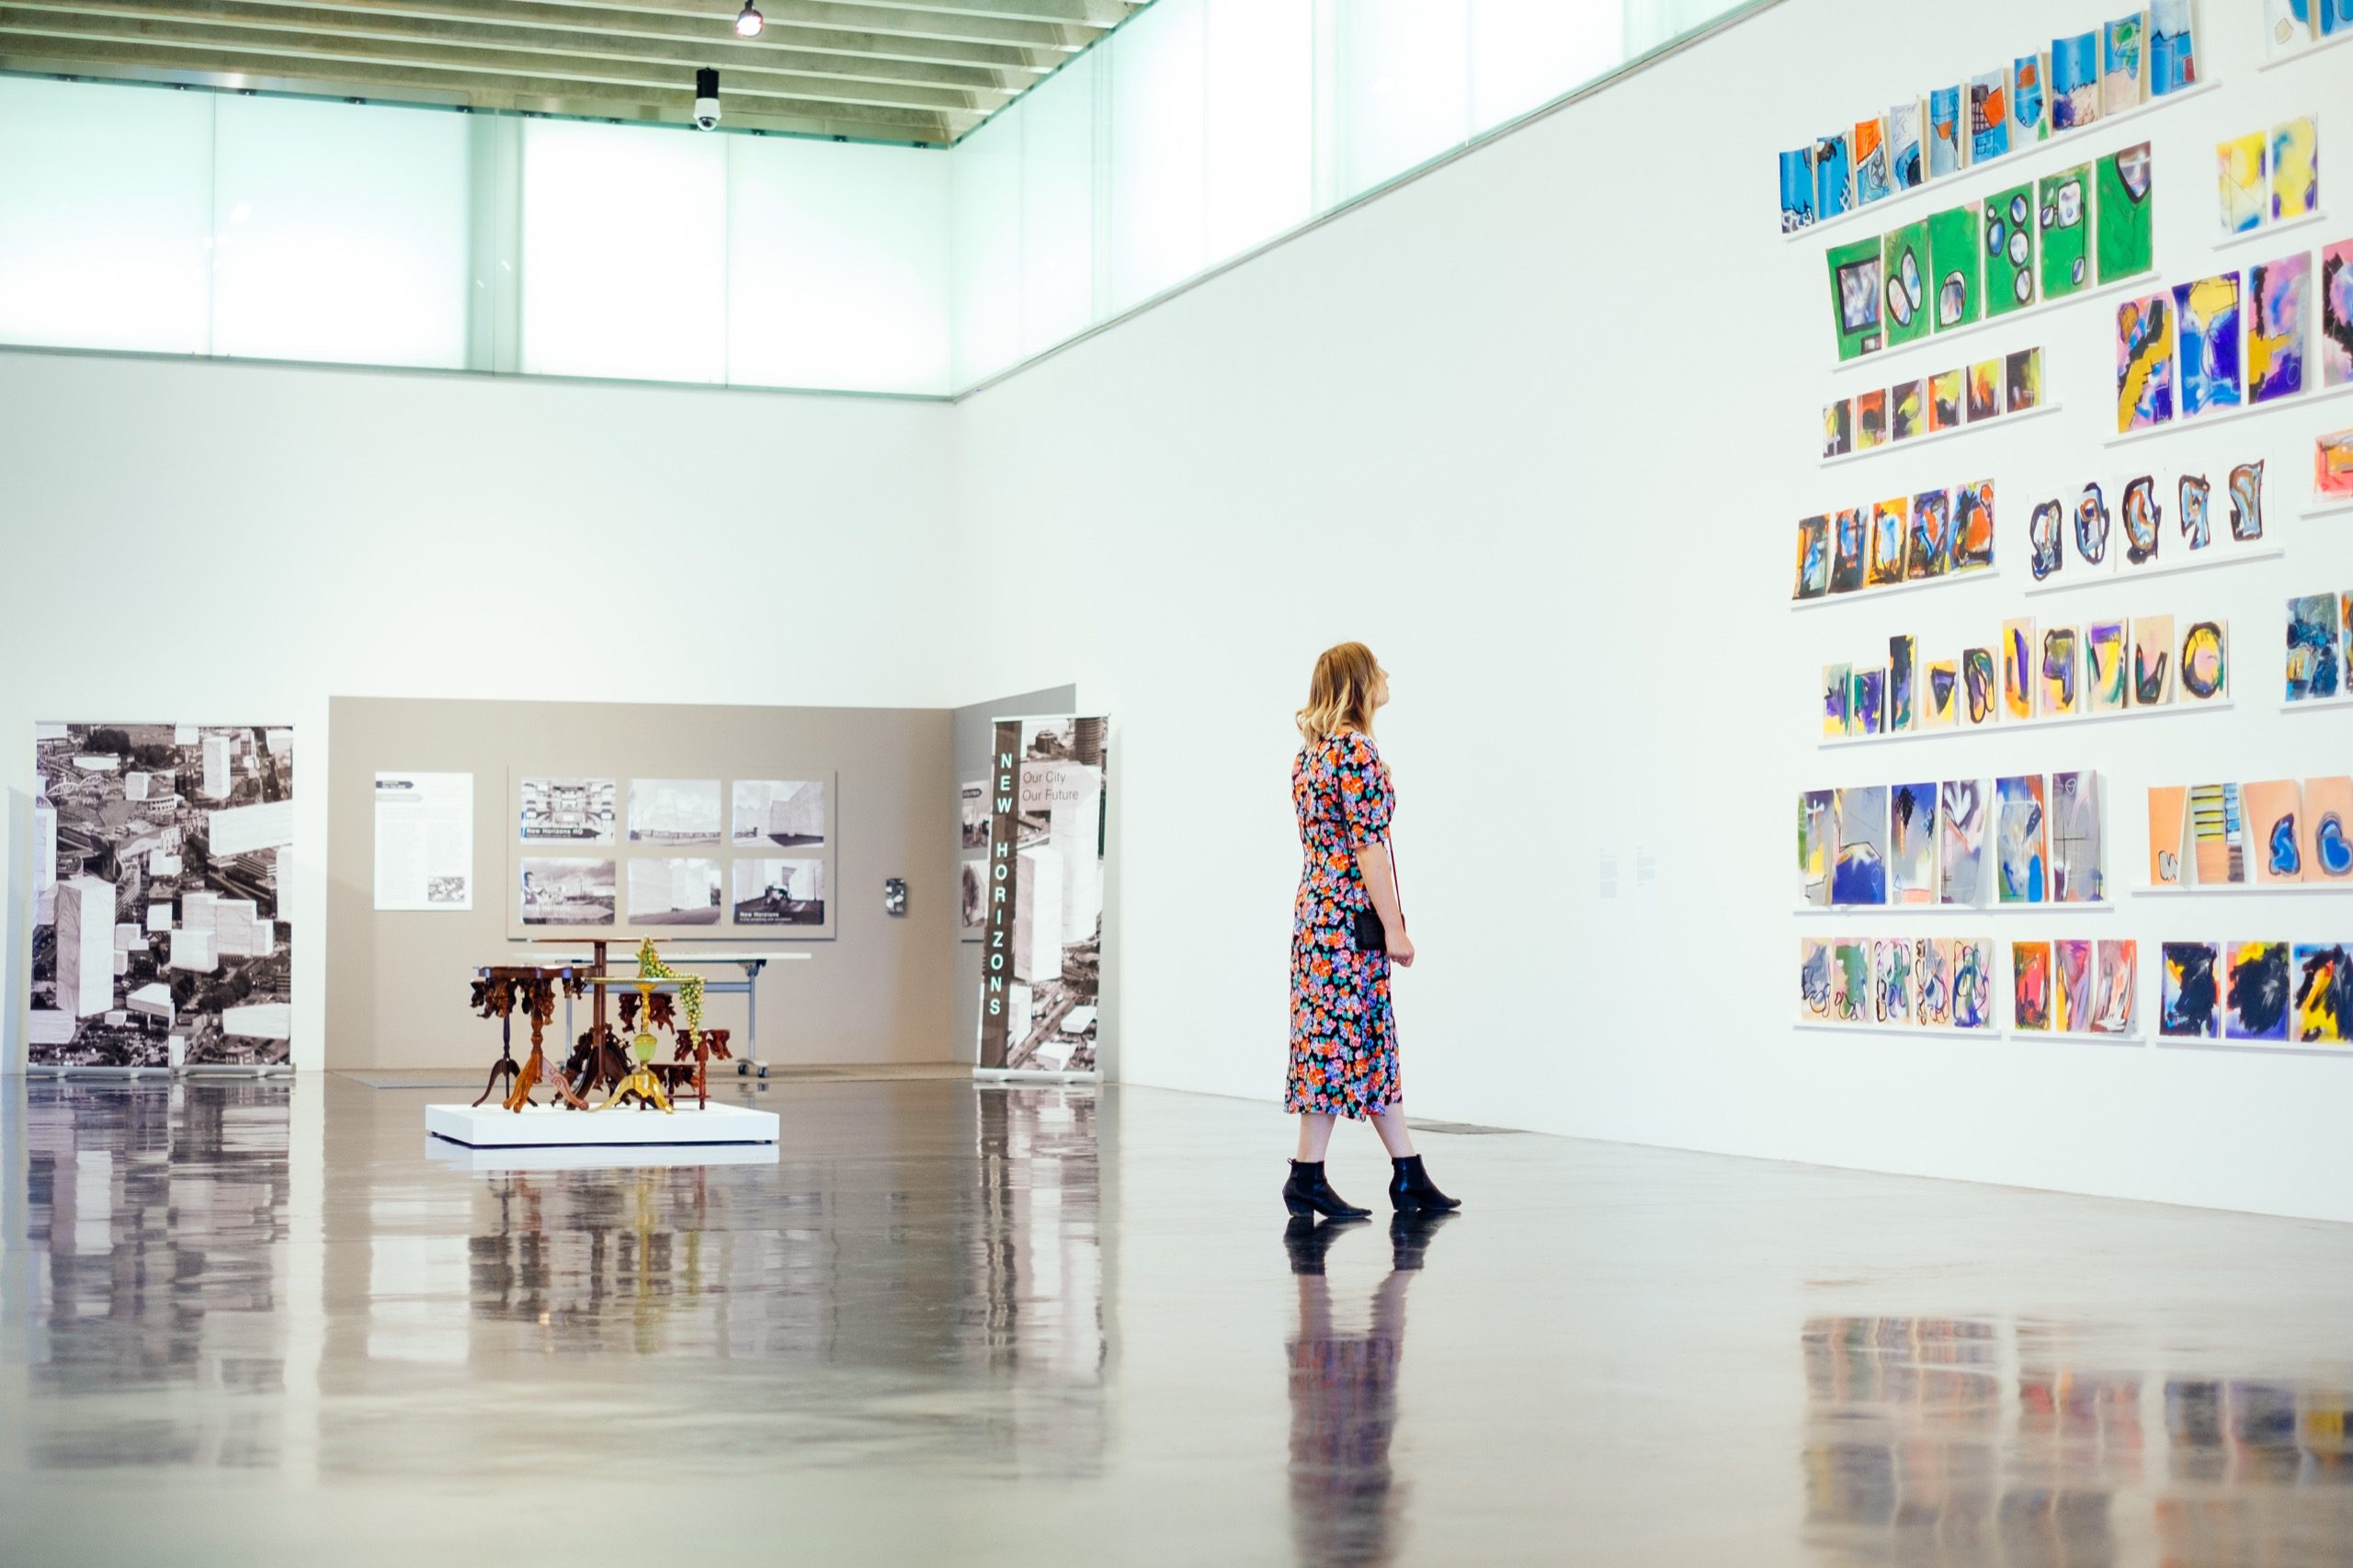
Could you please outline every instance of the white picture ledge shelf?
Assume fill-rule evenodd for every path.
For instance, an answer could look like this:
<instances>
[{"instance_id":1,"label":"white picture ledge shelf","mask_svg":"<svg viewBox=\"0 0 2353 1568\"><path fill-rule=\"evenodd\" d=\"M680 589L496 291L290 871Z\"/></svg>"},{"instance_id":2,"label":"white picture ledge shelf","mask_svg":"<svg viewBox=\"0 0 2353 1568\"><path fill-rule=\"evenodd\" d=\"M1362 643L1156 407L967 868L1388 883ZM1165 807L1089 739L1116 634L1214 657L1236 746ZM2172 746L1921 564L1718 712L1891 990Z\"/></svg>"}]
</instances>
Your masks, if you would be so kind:
<instances>
[{"instance_id":1,"label":"white picture ledge shelf","mask_svg":"<svg viewBox=\"0 0 2353 1568\"><path fill-rule=\"evenodd\" d=\"M1909 452L1966 435L2006 427L2038 417L2060 412L2063 405L2057 402L2047 402L2029 409L1972 420L1953 427L1897 441L1890 438L1870 449L1822 459L1820 467L1836 467L1899 451Z\"/></svg>"},{"instance_id":2,"label":"white picture ledge shelf","mask_svg":"<svg viewBox=\"0 0 2353 1568\"><path fill-rule=\"evenodd\" d=\"M2353 878L2335 881L2257 882L2225 884L2196 884L2182 886L2145 885L2130 889L2133 897L2196 897L2320 894L2346 895L2353 892Z\"/></svg>"},{"instance_id":3,"label":"white picture ledge shelf","mask_svg":"<svg viewBox=\"0 0 2353 1568\"><path fill-rule=\"evenodd\" d=\"M1998 566L1986 566L1893 584L1789 601L1789 608L1794 611L1813 610L1841 604L1874 603L1883 598L1915 591L1997 579L2001 574Z\"/></svg>"},{"instance_id":4,"label":"white picture ledge shelf","mask_svg":"<svg viewBox=\"0 0 2353 1568\"><path fill-rule=\"evenodd\" d=\"M2234 705L2232 699L2224 698L2211 700L2181 702L2150 707L2133 707L2109 712L2035 717L2028 720L2006 720L1972 726L1959 725L1877 735L1838 738L1825 737L1818 744L1823 750L1961 735L1974 735L2031 728L2087 724L2134 719L2228 710Z\"/></svg>"},{"instance_id":5,"label":"white picture ledge shelf","mask_svg":"<svg viewBox=\"0 0 2353 1568\"><path fill-rule=\"evenodd\" d=\"M1840 917L1892 915L1938 915L1961 920L1975 916L1997 915L2033 914L2044 915L2111 913L2117 906L2110 901L2056 902L2049 900L2032 903L2015 902L1983 904L1938 903L1840 904L1823 905L1800 904L1793 909L1797 915L1813 917Z\"/></svg>"},{"instance_id":6,"label":"white picture ledge shelf","mask_svg":"<svg viewBox=\"0 0 2353 1568\"><path fill-rule=\"evenodd\" d=\"M2224 568L2253 562L2283 558L2284 545L2263 546L2211 547L2185 560L2169 560L2160 553L2156 563L2141 566L2120 565L2107 569L2086 568L2082 575L2067 576L2068 568L2022 589L2029 597L2113 587L2148 578ZM2111 537L2111 549L2120 548ZM2071 564L2080 568L2083 562L2075 562Z\"/></svg>"},{"instance_id":7,"label":"white picture ledge shelf","mask_svg":"<svg viewBox=\"0 0 2353 1568\"><path fill-rule=\"evenodd\" d=\"M2110 448L2131 445L2172 436L2192 434L2264 415L2289 413L2353 392L2353 382L2341 386L2305 391L2256 403L2248 403L2194 415L2176 415L2164 422L2142 428L2108 435L2102 444ZM2316 369L2308 362L2307 374L2316 373Z\"/></svg>"},{"instance_id":8,"label":"white picture ledge shelf","mask_svg":"<svg viewBox=\"0 0 2353 1568\"><path fill-rule=\"evenodd\" d=\"M2245 232L2223 235L2214 242L2213 248L2219 251L2265 243L2276 235L2325 223L2329 215L2324 210L2316 210L2297 218L2276 222L2268 221L2257 227Z\"/></svg>"}]
</instances>

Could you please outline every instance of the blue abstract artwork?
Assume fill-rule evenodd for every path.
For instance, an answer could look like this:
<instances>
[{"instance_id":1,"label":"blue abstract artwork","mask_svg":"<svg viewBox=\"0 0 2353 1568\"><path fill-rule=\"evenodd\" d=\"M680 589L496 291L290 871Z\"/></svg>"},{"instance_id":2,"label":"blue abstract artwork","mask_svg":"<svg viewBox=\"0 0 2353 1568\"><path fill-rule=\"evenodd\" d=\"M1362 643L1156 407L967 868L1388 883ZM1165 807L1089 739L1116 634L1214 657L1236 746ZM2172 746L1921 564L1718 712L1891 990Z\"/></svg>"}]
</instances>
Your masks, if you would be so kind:
<instances>
[{"instance_id":1,"label":"blue abstract artwork","mask_svg":"<svg viewBox=\"0 0 2353 1568\"><path fill-rule=\"evenodd\" d=\"M1816 218L1814 173L1812 148L1802 148L1779 153L1779 166L1782 233L1790 233L1812 225Z\"/></svg>"}]
</instances>

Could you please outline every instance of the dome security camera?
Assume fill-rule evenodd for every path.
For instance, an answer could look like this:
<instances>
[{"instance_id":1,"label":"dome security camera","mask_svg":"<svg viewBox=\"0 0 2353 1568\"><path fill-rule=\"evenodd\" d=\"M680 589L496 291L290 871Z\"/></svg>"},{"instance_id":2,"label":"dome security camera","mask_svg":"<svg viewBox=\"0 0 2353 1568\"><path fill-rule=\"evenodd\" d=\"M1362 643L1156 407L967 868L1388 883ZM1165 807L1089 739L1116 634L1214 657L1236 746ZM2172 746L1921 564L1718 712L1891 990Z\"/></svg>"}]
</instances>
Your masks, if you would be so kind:
<instances>
[{"instance_id":1,"label":"dome security camera","mask_svg":"<svg viewBox=\"0 0 2353 1568\"><path fill-rule=\"evenodd\" d=\"M714 68L699 68L696 76L696 96L692 120L698 129L707 131L715 129L721 121L722 113L719 92L719 72Z\"/></svg>"}]
</instances>

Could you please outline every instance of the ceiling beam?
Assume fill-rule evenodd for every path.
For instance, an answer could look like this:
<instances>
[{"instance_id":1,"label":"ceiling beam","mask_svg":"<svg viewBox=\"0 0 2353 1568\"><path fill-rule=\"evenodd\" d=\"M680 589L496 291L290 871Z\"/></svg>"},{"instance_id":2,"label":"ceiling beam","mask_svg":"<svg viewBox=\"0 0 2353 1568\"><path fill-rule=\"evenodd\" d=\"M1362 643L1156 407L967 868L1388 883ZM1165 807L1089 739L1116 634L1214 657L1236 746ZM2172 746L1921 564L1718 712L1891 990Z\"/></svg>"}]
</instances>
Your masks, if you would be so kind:
<instances>
[{"instance_id":1,"label":"ceiling beam","mask_svg":"<svg viewBox=\"0 0 2353 1568\"><path fill-rule=\"evenodd\" d=\"M910 39L1007 46L1070 54L1083 49L1101 29L967 14L895 9L832 0L776 0L761 6L768 28L812 28L890 35ZM604 10L637 11L708 17L716 14L713 0L523 0L528 4L567 4ZM729 18L735 9L718 0Z\"/></svg>"},{"instance_id":2,"label":"ceiling beam","mask_svg":"<svg viewBox=\"0 0 2353 1568\"><path fill-rule=\"evenodd\" d=\"M109 43L177 52L188 62L209 54L262 56L300 62L314 74L364 63L442 74L444 80L478 77L552 79L592 92L681 93L690 104L693 69L709 60L676 61L656 46L654 57L539 52L518 48L479 48L420 34L292 31L275 27L229 26L111 10L104 14L46 11L0 5L0 36ZM799 74L739 63L722 78L723 96L730 99L761 98L883 109L984 112L1003 102L1006 95L992 88L985 97L968 89L860 81L843 76Z\"/></svg>"},{"instance_id":3,"label":"ceiling beam","mask_svg":"<svg viewBox=\"0 0 2353 1568\"><path fill-rule=\"evenodd\" d=\"M1104 29L1115 26L1138 6L1124 0L858 0L862 4L881 8L929 12L965 17L977 16Z\"/></svg>"},{"instance_id":4,"label":"ceiling beam","mask_svg":"<svg viewBox=\"0 0 2353 1568\"><path fill-rule=\"evenodd\" d=\"M0 18L0 69L46 74L97 75L142 81L182 80L213 85L469 107L481 109L528 112L683 125L692 117L692 86L672 89L596 83L571 78L517 75L470 79L451 73L371 60L309 61L261 52L198 51L108 40L78 40L24 35ZM728 126L800 134L947 144L975 117L748 95L731 96Z\"/></svg>"},{"instance_id":5,"label":"ceiling beam","mask_svg":"<svg viewBox=\"0 0 2353 1568\"><path fill-rule=\"evenodd\" d=\"M733 37L665 41L609 33L518 28L473 23L432 22L230 0L23 0L0 6L0 12L42 13L78 19L68 26L74 36L107 36L193 44L212 37L227 51L264 49L318 55L317 40L348 40L371 53L455 69L465 67L479 54L485 72L514 68L508 55L538 56L550 75L596 74L603 62L628 62L664 69L665 79L687 83L697 66L719 66L728 91L747 81L805 97L813 83L828 84L819 96L898 107L993 111L1012 96L994 74L969 67L898 65L893 73L835 70L839 57L811 55ZM278 36L256 42L255 33Z\"/></svg>"}]
</instances>

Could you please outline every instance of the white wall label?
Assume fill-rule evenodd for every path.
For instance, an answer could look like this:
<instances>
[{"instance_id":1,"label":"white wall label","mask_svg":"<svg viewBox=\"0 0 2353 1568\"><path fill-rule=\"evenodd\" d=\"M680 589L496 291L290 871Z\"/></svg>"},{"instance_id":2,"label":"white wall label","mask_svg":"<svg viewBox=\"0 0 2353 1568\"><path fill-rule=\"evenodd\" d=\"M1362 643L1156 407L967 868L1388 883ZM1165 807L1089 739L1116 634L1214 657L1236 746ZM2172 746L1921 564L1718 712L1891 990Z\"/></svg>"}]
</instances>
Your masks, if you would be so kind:
<instances>
[{"instance_id":1,"label":"white wall label","mask_svg":"<svg viewBox=\"0 0 2353 1568\"><path fill-rule=\"evenodd\" d=\"M464 912L473 908L473 775L467 773L378 772L374 782L374 909L381 911Z\"/></svg>"}]
</instances>

